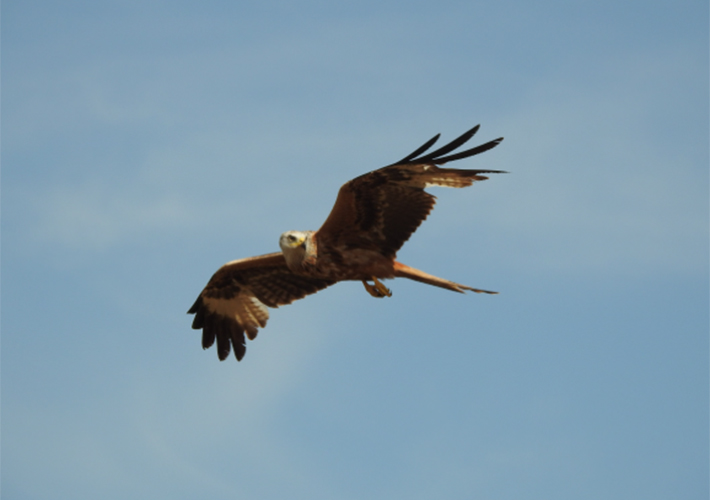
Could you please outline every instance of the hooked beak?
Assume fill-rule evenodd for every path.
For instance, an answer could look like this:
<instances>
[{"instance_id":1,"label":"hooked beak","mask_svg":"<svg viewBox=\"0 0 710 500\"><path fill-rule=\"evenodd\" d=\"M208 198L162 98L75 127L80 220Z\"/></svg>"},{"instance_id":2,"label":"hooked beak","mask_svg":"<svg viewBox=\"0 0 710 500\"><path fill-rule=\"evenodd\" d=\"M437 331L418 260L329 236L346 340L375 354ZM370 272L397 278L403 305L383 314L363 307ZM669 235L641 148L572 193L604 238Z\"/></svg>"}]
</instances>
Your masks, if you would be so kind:
<instances>
[{"instance_id":1,"label":"hooked beak","mask_svg":"<svg viewBox=\"0 0 710 500\"><path fill-rule=\"evenodd\" d=\"M292 248L305 247L306 236L301 236L296 239L292 240L289 241L289 246Z\"/></svg>"}]
</instances>

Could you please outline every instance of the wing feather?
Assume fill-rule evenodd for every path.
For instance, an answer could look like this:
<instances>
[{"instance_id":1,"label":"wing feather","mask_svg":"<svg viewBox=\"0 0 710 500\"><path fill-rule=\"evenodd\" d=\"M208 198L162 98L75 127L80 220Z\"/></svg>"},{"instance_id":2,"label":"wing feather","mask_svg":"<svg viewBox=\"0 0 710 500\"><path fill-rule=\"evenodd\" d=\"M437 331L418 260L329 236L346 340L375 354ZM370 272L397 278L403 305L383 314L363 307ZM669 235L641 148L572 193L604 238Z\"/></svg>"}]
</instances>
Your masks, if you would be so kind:
<instances>
[{"instance_id":1,"label":"wing feather","mask_svg":"<svg viewBox=\"0 0 710 500\"><path fill-rule=\"evenodd\" d=\"M245 332L250 341L257 337L258 329L265 326L269 317L267 306L273 308L287 304L334 284L334 281L295 275L288 268L281 252L229 262L221 267L212 277L188 312L195 315L191 328L203 330L202 345L204 349L211 347L216 341L219 360L225 360L232 348L237 359L241 361L246 351Z\"/></svg>"},{"instance_id":2,"label":"wing feather","mask_svg":"<svg viewBox=\"0 0 710 500\"><path fill-rule=\"evenodd\" d=\"M408 162L412 159L422 154L430 148L440 138L440 134L436 134L434 137L425 143L413 152L407 156L393 164L403 164Z\"/></svg>"},{"instance_id":3,"label":"wing feather","mask_svg":"<svg viewBox=\"0 0 710 500\"><path fill-rule=\"evenodd\" d=\"M499 138L488 142L482 145L448 156L437 158L436 164L443 164L452 161L454 161L472 156L479 154L495 147L501 142L502 142L503 138ZM488 172L502 173L506 173L503 171L490 171Z\"/></svg>"},{"instance_id":4,"label":"wing feather","mask_svg":"<svg viewBox=\"0 0 710 500\"><path fill-rule=\"evenodd\" d=\"M388 258L394 258L397 252L430 213L435 203L435 197L423 190L428 186L465 187L476 181L486 180L485 173L504 173L497 170L471 170L440 168L436 165L472 156L493 148L504 139L500 138L471 149L446 156L469 140L480 129L477 125L446 145L424 156L418 157L436 142L438 135L398 162L360 176L344 184L339 191L335 204L329 216L316 234L319 243L336 247L376 249Z\"/></svg>"},{"instance_id":5,"label":"wing feather","mask_svg":"<svg viewBox=\"0 0 710 500\"><path fill-rule=\"evenodd\" d=\"M433 162L438 158L456 149L473 137L479 129L481 125L477 125L446 145L422 157L410 159L408 163L415 161L419 163L424 163Z\"/></svg>"}]
</instances>

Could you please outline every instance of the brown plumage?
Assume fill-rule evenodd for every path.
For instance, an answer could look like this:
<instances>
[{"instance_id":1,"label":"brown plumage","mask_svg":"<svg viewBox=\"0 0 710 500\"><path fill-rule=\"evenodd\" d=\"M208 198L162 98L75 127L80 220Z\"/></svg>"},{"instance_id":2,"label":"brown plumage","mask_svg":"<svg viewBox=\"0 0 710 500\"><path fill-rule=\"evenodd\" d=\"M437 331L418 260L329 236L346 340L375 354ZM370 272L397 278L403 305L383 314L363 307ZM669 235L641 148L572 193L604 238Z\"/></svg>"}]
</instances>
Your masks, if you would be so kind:
<instances>
[{"instance_id":1,"label":"brown plumage","mask_svg":"<svg viewBox=\"0 0 710 500\"><path fill-rule=\"evenodd\" d=\"M466 286L433 276L395 261L396 253L429 214L435 203L435 197L423 190L429 186L465 187L488 178L481 174L504 172L495 170L463 170L437 167L443 164L475 155L497 146L503 137L455 154L449 154L470 139L479 130L476 126L445 146L422 156L438 139L439 134L398 162L355 178L342 186L330 215L318 231L288 231L280 239L281 252L234 261L226 264L215 273L188 313L195 314L192 328L203 330L202 348L209 348L216 340L219 359L224 360L230 352L230 343L238 360L242 359L246 350L245 333L251 341L256 337L259 327L265 326L269 316L267 308L288 304L342 280L362 280L368 292L375 297L389 296L390 292L378 280L403 277L462 293L466 290L482 293L496 293Z\"/></svg>"}]
</instances>

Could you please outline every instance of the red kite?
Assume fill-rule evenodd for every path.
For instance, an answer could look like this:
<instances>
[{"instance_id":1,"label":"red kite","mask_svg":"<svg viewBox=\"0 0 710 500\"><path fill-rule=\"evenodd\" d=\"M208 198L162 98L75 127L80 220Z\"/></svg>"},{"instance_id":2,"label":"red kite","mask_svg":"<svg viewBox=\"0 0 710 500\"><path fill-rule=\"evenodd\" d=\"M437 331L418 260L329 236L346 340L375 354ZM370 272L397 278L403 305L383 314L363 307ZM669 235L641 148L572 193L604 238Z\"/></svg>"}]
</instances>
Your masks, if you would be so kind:
<instances>
[{"instance_id":1,"label":"red kite","mask_svg":"<svg viewBox=\"0 0 710 500\"><path fill-rule=\"evenodd\" d=\"M274 253L228 262L215 273L188 312L195 315L191 328L203 330L202 343L204 349L210 348L216 340L218 357L223 361L230 353L230 342L237 360L241 360L246 352L245 331L250 341L256 337L259 327L265 327L269 314L267 308L288 304L343 280L360 280L371 295L378 298L392 295L379 280L402 277L462 293L466 290L478 293L497 293L470 287L433 276L395 261L396 253L426 218L435 204L435 197L423 190L430 186L465 187L488 178L480 174L505 172L496 170L463 170L437 167L442 164L476 155L497 146L504 138L499 138L460 153L449 154L469 140L479 130L476 126L450 143L428 154L421 156L438 140L439 134L398 162L360 176L341 186L332 212L318 231L289 231L282 234L279 241L281 252Z\"/></svg>"}]
</instances>

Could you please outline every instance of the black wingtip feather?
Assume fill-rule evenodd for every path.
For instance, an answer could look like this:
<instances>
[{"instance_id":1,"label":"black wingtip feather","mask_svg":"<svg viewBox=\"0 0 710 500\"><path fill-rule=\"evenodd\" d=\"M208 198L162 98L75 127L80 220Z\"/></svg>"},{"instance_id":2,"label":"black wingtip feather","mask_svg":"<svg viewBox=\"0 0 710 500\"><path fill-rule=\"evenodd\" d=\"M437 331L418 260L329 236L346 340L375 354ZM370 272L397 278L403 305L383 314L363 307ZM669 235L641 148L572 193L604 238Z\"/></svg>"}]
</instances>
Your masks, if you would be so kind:
<instances>
[{"instance_id":1,"label":"black wingtip feather","mask_svg":"<svg viewBox=\"0 0 710 500\"><path fill-rule=\"evenodd\" d=\"M191 327L196 330L203 328L204 324L204 309L198 309L198 310L195 314Z\"/></svg>"},{"instance_id":2,"label":"black wingtip feather","mask_svg":"<svg viewBox=\"0 0 710 500\"><path fill-rule=\"evenodd\" d=\"M436 134L433 138L428 141L418 148L413 152L404 158L393 164L403 164L408 162L414 158L422 154L432 146L440 138L440 134Z\"/></svg>"},{"instance_id":3,"label":"black wingtip feather","mask_svg":"<svg viewBox=\"0 0 710 500\"><path fill-rule=\"evenodd\" d=\"M235 321L229 321L228 326L230 330L230 335L235 357L240 362L244 356L246 352L246 342L244 334L244 329Z\"/></svg>"},{"instance_id":4,"label":"black wingtip feather","mask_svg":"<svg viewBox=\"0 0 710 500\"><path fill-rule=\"evenodd\" d=\"M494 148L503 141L503 137L490 141L482 145L454 154L447 156L436 158L431 160L431 163L438 164L443 164L452 161L458 160L476 155Z\"/></svg>"},{"instance_id":5,"label":"black wingtip feather","mask_svg":"<svg viewBox=\"0 0 710 500\"><path fill-rule=\"evenodd\" d=\"M477 133L480 128L480 124L475 126L463 134L447 144L438 149L423 156L419 156L429 149L438 139L441 136L438 134L412 153L399 161L389 166L409 164L433 164L438 165L476 155L493 148L497 146L503 139L502 137L473 148L457 153L446 156L447 155L467 142Z\"/></svg>"},{"instance_id":6,"label":"black wingtip feather","mask_svg":"<svg viewBox=\"0 0 710 500\"><path fill-rule=\"evenodd\" d=\"M449 143L423 157L415 159L419 163L436 163L434 160L458 148L472 138L480 128L480 124L475 126Z\"/></svg>"},{"instance_id":7,"label":"black wingtip feather","mask_svg":"<svg viewBox=\"0 0 710 500\"><path fill-rule=\"evenodd\" d=\"M233 336L232 343L233 341L234 354L237 360L237 361L241 361L244 357L246 352L246 344L244 339L244 335L242 334L240 339L235 339Z\"/></svg>"},{"instance_id":8,"label":"black wingtip feather","mask_svg":"<svg viewBox=\"0 0 710 500\"><path fill-rule=\"evenodd\" d=\"M215 335L214 331L210 328L204 328L202 338L202 345L203 349L208 349L214 344L215 340Z\"/></svg>"},{"instance_id":9,"label":"black wingtip feather","mask_svg":"<svg viewBox=\"0 0 710 500\"><path fill-rule=\"evenodd\" d=\"M200 295L197 299L193 306L189 309L188 314L196 314L191 325L192 329L199 329L203 328L204 324L205 314L205 309L203 306L202 296Z\"/></svg>"},{"instance_id":10,"label":"black wingtip feather","mask_svg":"<svg viewBox=\"0 0 710 500\"><path fill-rule=\"evenodd\" d=\"M188 311L187 314L193 314L197 313L200 308L201 310L202 304L202 296L200 295L192 306Z\"/></svg>"},{"instance_id":11,"label":"black wingtip feather","mask_svg":"<svg viewBox=\"0 0 710 500\"><path fill-rule=\"evenodd\" d=\"M216 337L218 358L222 361L228 357L231 349L230 341L231 333L228 324L223 320L227 319L214 314L210 316L211 321L205 326L210 326L213 330Z\"/></svg>"}]
</instances>

